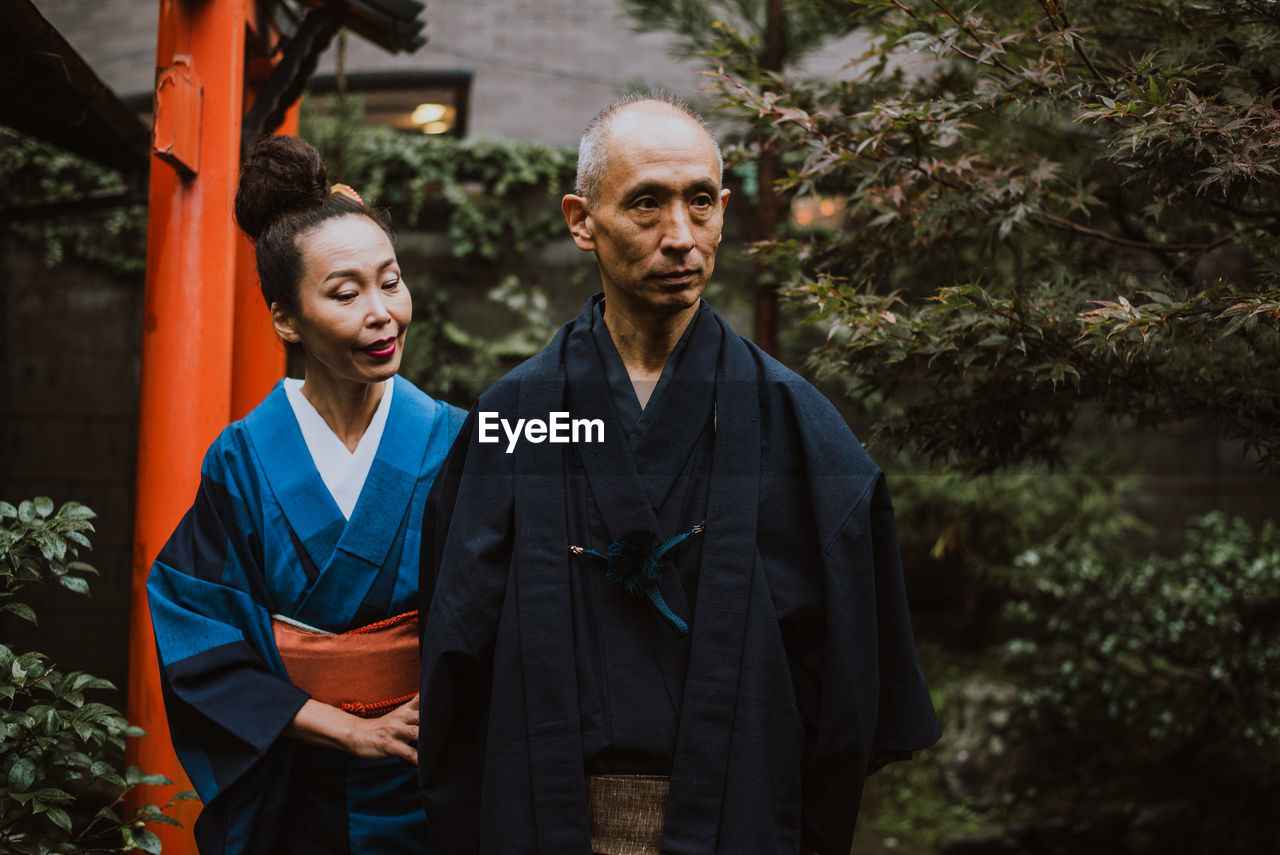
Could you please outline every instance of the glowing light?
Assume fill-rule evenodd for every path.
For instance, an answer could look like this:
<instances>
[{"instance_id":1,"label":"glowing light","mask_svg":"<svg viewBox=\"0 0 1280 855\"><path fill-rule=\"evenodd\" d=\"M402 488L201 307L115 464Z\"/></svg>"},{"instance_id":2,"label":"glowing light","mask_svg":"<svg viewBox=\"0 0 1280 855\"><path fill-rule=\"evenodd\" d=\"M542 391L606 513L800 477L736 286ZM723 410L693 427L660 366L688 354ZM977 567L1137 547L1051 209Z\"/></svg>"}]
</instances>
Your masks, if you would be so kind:
<instances>
[{"instance_id":1,"label":"glowing light","mask_svg":"<svg viewBox=\"0 0 1280 855\"><path fill-rule=\"evenodd\" d=\"M439 134L448 132L452 127L450 123L443 121L434 121L423 124L422 131L427 134Z\"/></svg>"},{"instance_id":2,"label":"glowing light","mask_svg":"<svg viewBox=\"0 0 1280 855\"><path fill-rule=\"evenodd\" d=\"M428 125L432 123L438 123L449 112L449 108L445 105L436 103L424 103L417 106L414 110L411 116L412 122L419 125Z\"/></svg>"}]
</instances>

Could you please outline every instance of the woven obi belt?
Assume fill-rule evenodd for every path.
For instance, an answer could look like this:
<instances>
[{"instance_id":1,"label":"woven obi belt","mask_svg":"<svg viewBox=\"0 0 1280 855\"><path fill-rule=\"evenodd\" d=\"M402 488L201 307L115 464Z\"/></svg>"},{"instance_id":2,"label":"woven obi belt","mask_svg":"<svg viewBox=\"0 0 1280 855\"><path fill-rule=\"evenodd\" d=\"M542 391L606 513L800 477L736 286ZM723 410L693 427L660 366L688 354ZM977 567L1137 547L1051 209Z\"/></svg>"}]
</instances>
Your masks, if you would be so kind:
<instances>
[{"instance_id":1,"label":"woven obi belt","mask_svg":"<svg viewBox=\"0 0 1280 855\"><path fill-rule=\"evenodd\" d=\"M379 716L409 701L417 694L420 668L417 610L338 634L326 632L280 615L272 615L272 626L276 644L291 682L311 695L313 699L365 718Z\"/></svg>"},{"instance_id":2,"label":"woven obi belt","mask_svg":"<svg viewBox=\"0 0 1280 855\"><path fill-rule=\"evenodd\" d=\"M587 779L589 822L592 852L596 855L660 855L666 808L670 784L670 777L649 775L589 775Z\"/></svg>"}]
</instances>

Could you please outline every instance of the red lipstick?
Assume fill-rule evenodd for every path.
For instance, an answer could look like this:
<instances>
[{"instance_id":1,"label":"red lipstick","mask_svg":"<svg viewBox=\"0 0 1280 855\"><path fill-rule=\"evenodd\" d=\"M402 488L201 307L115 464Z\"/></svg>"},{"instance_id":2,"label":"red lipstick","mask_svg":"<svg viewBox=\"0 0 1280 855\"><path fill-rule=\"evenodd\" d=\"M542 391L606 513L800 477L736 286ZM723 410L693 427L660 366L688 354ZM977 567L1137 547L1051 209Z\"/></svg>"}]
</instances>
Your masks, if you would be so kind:
<instances>
[{"instance_id":1,"label":"red lipstick","mask_svg":"<svg viewBox=\"0 0 1280 855\"><path fill-rule=\"evenodd\" d=\"M378 359L386 359L391 357L396 352L397 342L396 338L393 337L375 342L361 349L364 352L373 358Z\"/></svg>"}]
</instances>

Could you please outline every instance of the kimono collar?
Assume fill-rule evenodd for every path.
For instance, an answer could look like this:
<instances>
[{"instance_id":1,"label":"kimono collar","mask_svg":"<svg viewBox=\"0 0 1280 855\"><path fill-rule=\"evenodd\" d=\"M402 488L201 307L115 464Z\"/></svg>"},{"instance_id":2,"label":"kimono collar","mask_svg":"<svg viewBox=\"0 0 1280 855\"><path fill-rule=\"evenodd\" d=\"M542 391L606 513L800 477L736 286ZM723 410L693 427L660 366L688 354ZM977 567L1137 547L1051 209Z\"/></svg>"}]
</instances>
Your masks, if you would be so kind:
<instances>
[{"instance_id":1,"label":"kimono collar","mask_svg":"<svg viewBox=\"0 0 1280 855\"><path fill-rule=\"evenodd\" d=\"M599 299L593 297L591 327L592 333L624 432L635 449L638 430L642 433L655 418L656 406L665 388L669 385L684 354L704 304L700 301L698 311L685 329L669 356L645 408L641 409L636 391L603 316L604 304L603 294Z\"/></svg>"},{"instance_id":2,"label":"kimono collar","mask_svg":"<svg viewBox=\"0 0 1280 855\"><path fill-rule=\"evenodd\" d=\"M398 532L432 433L430 426L433 416L407 382L397 376L391 380L397 384L384 432L364 486L349 521L344 518L315 467L281 383L243 420L271 491L283 511L292 532L322 573L338 548L377 567L383 564Z\"/></svg>"},{"instance_id":3,"label":"kimono collar","mask_svg":"<svg viewBox=\"0 0 1280 855\"><path fill-rule=\"evenodd\" d=\"M662 506L678 479L715 407L715 368L721 350L722 334L713 312L703 301L672 353L647 406L641 414L625 367L598 313L603 295L593 297L587 323L576 323L564 344L565 373L569 381L567 398L574 415L604 420L607 443L580 446L597 499L603 506L612 538L622 535L619 525L650 528L658 533L653 515L630 500L639 490L647 497L649 509ZM639 413L630 423L618 403L626 395ZM631 506L633 511L609 514L610 506Z\"/></svg>"}]
</instances>

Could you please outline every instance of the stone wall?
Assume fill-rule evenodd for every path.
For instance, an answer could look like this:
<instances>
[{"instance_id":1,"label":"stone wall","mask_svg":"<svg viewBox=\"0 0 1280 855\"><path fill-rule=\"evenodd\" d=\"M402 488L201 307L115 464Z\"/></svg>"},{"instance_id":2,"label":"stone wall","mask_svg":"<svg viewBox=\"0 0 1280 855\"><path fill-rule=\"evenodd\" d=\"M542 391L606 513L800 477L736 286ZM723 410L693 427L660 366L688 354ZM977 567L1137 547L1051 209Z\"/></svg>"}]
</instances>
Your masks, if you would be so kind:
<instances>
[{"instance_id":1,"label":"stone wall","mask_svg":"<svg viewBox=\"0 0 1280 855\"><path fill-rule=\"evenodd\" d=\"M34 605L40 617L37 643L32 643L30 625L11 617L0 618L0 636L8 643L49 653L65 670L84 669L124 685L127 657L127 619L133 514L142 301L142 278L120 278L71 261L49 269L39 249L4 236L0 240L0 474L0 497L11 502L46 494L57 504L75 499L98 512L93 552L84 558L102 572L102 578L91 581L92 598L83 598L55 586L42 586Z\"/></svg>"}]
</instances>

